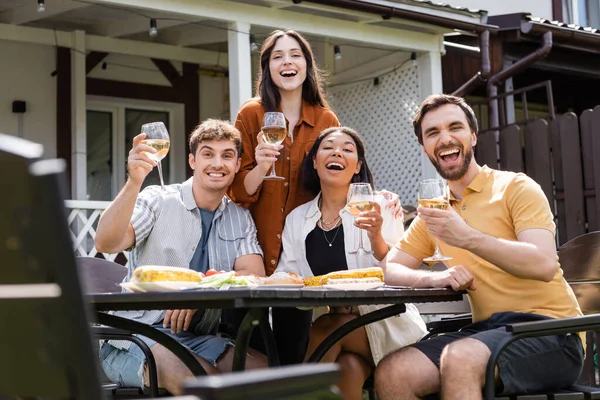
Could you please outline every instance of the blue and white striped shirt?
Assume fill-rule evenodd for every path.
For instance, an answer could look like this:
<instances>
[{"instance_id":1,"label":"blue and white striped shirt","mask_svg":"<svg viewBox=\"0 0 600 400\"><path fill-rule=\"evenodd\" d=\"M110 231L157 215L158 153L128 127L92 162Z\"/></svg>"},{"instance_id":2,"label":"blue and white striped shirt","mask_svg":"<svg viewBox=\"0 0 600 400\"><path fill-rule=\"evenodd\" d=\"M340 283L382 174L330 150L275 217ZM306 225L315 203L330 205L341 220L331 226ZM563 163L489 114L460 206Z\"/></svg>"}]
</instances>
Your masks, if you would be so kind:
<instances>
[{"instance_id":1,"label":"blue and white striped shirt","mask_svg":"<svg viewBox=\"0 0 600 400\"><path fill-rule=\"evenodd\" d=\"M192 190L192 177L181 184L167 185L162 193L160 186L150 186L139 193L131 220L137 242L131 251L128 273L123 282L129 281L135 268L142 265L156 265L188 268L202 234L201 214L196 204ZM263 254L257 239L255 224L248 210L238 206L224 195L221 203L215 212L207 244L210 268L228 271L232 270L236 259L247 254ZM112 314L149 324L161 321L164 315L164 310L114 311ZM202 320L202 331L211 332L216 328L220 315L219 310L207 310ZM112 345L119 348L128 348L131 343L123 341L111 341Z\"/></svg>"}]
</instances>

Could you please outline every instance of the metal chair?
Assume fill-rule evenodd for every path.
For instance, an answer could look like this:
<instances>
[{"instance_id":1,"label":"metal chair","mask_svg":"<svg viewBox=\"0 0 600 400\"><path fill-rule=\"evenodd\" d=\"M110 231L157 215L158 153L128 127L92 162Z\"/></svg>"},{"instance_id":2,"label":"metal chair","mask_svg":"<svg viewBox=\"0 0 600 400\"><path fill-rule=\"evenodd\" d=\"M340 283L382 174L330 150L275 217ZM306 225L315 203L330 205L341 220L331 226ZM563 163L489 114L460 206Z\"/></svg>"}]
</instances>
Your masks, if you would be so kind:
<instances>
[{"instance_id":1,"label":"metal chair","mask_svg":"<svg viewBox=\"0 0 600 400\"><path fill-rule=\"evenodd\" d=\"M0 165L11 173L0 175L0 186L10 188L10 195L0 197L0 208L3 212L3 222L0 226L0 258L3 262L0 277L0 318L11 323L0 324L0 352L2 359L0 366L0 398L18 398L55 399L61 398L95 400L103 399L98 372L98 355L93 351L88 312L81 289L64 208L64 200L61 195L65 164L62 160L36 161L41 155L41 146L25 140L0 135Z\"/></svg>"},{"instance_id":2,"label":"metal chair","mask_svg":"<svg viewBox=\"0 0 600 400\"><path fill-rule=\"evenodd\" d=\"M158 387L158 382L155 358L147 344L138 337L127 331L105 326L94 326L90 328L93 336L103 341L112 340L127 340L140 347L146 357L149 371L149 389L122 387L109 381L100 367L100 372L103 379L103 389L112 393L114 399L136 396L142 396L161 397L170 394L164 389ZM85 293L104 293L121 292L119 285L127 274L127 268L117 263L105 259L92 257L77 257L76 260Z\"/></svg>"},{"instance_id":3,"label":"metal chair","mask_svg":"<svg viewBox=\"0 0 600 400\"><path fill-rule=\"evenodd\" d=\"M303 364L299 365L271 368L267 369L208 376L188 381L184 386L184 393L195 395L204 400L333 400L342 398L334 384L339 378L339 367L335 364Z\"/></svg>"}]
</instances>

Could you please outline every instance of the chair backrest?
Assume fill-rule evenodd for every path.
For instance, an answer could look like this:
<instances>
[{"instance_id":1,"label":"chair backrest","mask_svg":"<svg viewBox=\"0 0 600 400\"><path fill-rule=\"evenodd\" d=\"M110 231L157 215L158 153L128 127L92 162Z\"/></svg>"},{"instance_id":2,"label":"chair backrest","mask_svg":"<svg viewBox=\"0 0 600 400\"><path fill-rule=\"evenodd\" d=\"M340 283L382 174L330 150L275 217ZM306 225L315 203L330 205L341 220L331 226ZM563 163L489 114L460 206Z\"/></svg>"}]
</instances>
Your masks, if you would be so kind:
<instances>
[{"instance_id":1,"label":"chair backrest","mask_svg":"<svg viewBox=\"0 0 600 400\"><path fill-rule=\"evenodd\" d=\"M571 286L579 302L581 308L584 313L600 313L600 231L590 232L575 238L563 244L559 249L558 253L561 266L564 272L564 277Z\"/></svg>"},{"instance_id":2,"label":"chair backrest","mask_svg":"<svg viewBox=\"0 0 600 400\"><path fill-rule=\"evenodd\" d=\"M97 356L93 353L86 308L81 290L64 208L63 190L65 163L61 160L36 161L41 155L41 146L21 139L0 134L0 167L4 172L0 174L0 186L7 190L0 198L0 207L3 217L0 226L0 258L3 262L0 277L0 316L4 322L0 326L0 396L19 397L102 399L97 370Z\"/></svg>"},{"instance_id":3,"label":"chair backrest","mask_svg":"<svg viewBox=\"0 0 600 400\"><path fill-rule=\"evenodd\" d=\"M201 400L333 400L342 398L334 384L339 378L339 367L335 364L311 364L313 363L259 370L239 372L208 376L187 381L184 386L184 393L198 396Z\"/></svg>"},{"instance_id":4,"label":"chair backrest","mask_svg":"<svg viewBox=\"0 0 600 400\"><path fill-rule=\"evenodd\" d=\"M115 262L100 258L90 257L77 257L76 260L83 287L85 293L105 293L120 292L121 290L118 284L122 282L127 273L127 268Z\"/></svg>"}]
</instances>

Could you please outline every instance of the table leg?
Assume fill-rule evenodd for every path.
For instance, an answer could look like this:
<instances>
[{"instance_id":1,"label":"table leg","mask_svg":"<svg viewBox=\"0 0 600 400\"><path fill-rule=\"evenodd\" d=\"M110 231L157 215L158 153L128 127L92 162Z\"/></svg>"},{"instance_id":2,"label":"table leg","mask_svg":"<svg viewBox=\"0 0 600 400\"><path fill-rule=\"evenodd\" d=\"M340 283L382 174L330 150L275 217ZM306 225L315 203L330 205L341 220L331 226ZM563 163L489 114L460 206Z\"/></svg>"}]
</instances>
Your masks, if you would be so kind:
<instances>
[{"instance_id":1,"label":"table leg","mask_svg":"<svg viewBox=\"0 0 600 400\"><path fill-rule=\"evenodd\" d=\"M170 336L156 329L149 325L125 318L120 317L102 312L97 312L97 322L101 324L124 330L150 338L163 346L169 350L185 364L194 376L205 376L206 372L191 351L176 340Z\"/></svg>"},{"instance_id":2,"label":"table leg","mask_svg":"<svg viewBox=\"0 0 600 400\"><path fill-rule=\"evenodd\" d=\"M319 362L331 347L346 335L359 328L371 323L379 321L392 316L404 313L407 310L405 304L395 304L360 316L341 326L328 336L315 350L308 359L308 362Z\"/></svg>"},{"instance_id":3,"label":"table leg","mask_svg":"<svg viewBox=\"0 0 600 400\"><path fill-rule=\"evenodd\" d=\"M268 320L268 311L261 308L250 308L247 312L238 330L234 352L232 371L242 371L245 369L246 357L250 339L255 326L259 325L265 344L269 366L279 366L279 361L273 333Z\"/></svg>"}]
</instances>

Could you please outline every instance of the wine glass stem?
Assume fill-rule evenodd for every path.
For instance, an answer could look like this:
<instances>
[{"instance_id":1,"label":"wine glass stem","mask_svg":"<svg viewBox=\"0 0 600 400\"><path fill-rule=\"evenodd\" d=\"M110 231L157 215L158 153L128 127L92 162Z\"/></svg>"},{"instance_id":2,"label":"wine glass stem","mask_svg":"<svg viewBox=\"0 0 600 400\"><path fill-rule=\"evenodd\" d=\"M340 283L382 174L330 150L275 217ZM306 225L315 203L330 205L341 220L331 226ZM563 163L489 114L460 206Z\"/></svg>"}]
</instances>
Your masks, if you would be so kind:
<instances>
[{"instance_id":1,"label":"wine glass stem","mask_svg":"<svg viewBox=\"0 0 600 400\"><path fill-rule=\"evenodd\" d=\"M270 175L271 176L276 176L275 167L275 161L273 161L272 169Z\"/></svg>"},{"instance_id":2,"label":"wine glass stem","mask_svg":"<svg viewBox=\"0 0 600 400\"><path fill-rule=\"evenodd\" d=\"M359 244L358 249L362 251L364 251L365 250L363 244L362 228L361 230L360 228L358 233L359 235Z\"/></svg>"},{"instance_id":3,"label":"wine glass stem","mask_svg":"<svg viewBox=\"0 0 600 400\"><path fill-rule=\"evenodd\" d=\"M157 164L159 174L161 185L161 190L164 190L164 185L162 169L161 162L162 161L158 161Z\"/></svg>"},{"instance_id":4,"label":"wine glass stem","mask_svg":"<svg viewBox=\"0 0 600 400\"><path fill-rule=\"evenodd\" d=\"M435 250L433 256L435 258L440 258L444 256L440 253L439 245L439 241L436 237L435 242Z\"/></svg>"}]
</instances>

